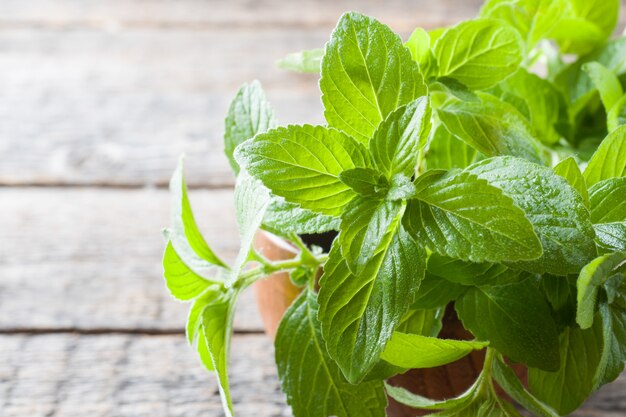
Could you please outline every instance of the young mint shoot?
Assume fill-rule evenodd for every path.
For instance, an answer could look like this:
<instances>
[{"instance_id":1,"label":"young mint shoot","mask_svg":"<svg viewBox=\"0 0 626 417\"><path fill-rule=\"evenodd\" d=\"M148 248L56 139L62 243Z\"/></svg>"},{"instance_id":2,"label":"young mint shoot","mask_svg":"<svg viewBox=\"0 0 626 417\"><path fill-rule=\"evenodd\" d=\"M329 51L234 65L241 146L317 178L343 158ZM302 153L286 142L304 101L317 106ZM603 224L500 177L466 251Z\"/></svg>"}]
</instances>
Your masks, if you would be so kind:
<instances>
[{"instance_id":1,"label":"young mint shoot","mask_svg":"<svg viewBox=\"0 0 626 417\"><path fill-rule=\"evenodd\" d=\"M496 392L496 383L523 408L540 417L555 417L573 412L596 390L620 376L626 359L626 37L611 39L619 12L619 0L487 0L477 18L431 31L418 27L406 41L376 19L354 12L343 14L325 47L293 54L278 63L284 69L318 74L326 125L279 125L258 81L242 87L231 104L225 126L225 152L236 176L235 211L241 243L240 252L230 266L219 258L197 228L184 180L182 161L171 179L172 215L163 262L166 285L173 297L191 303L186 335L206 368L216 374L225 415L235 416L228 380L229 351L236 301L245 288L278 272L287 272L302 292L283 316L275 340L276 361L282 389L295 417L385 417L388 396L415 409L430 410L438 416L520 416L515 406ZM386 382L391 377L407 370L444 366L476 351L486 351L482 371L468 391L448 400L432 399ZM298 252L292 260L268 260L254 248L254 237L260 228L290 242ZM464 328L473 335L473 341L440 338L445 308L454 308ZM299 236L334 231L336 235L329 253L306 246ZM522 383L509 363L528 369L528 383Z\"/></svg>"}]
</instances>

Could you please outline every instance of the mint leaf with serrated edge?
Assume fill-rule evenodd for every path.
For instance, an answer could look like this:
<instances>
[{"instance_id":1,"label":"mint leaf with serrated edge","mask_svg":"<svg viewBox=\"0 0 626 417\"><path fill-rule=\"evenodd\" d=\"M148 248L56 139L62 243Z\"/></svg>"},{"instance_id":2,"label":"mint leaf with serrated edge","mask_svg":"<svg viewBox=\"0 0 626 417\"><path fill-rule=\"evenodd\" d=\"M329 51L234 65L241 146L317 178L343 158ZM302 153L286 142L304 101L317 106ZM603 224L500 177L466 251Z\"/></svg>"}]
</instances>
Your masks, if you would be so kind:
<instances>
[{"instance_id":1,"label":"mint leaf with serrated edge","mask_svg":"<svg viewBox=\"0 0 626 417\"><path fill-rule=\"evenodd\" d=\"M344 14L339 21L326 47L322 63L320 86L326 119L329 125L343 131L364 143L368 141L382 120L399 106L410 102L426 93L426 88L417 63L413 61L409 52L403 45L400 37L382 23L361 14L352 12Z\"/></svg>"},{"instance_id":2,"label":"mint leaf with serrated edge","mask_svg":"<svg viewBox=\"0 0 626 417\"><path fill-rule=\"evenodd\" d=\"M193 217L180 163L172 178L172 216L163 261L165 283L174 297L191 303L186 328L187 339L208 371L215 372L226 416L234 416L228 382L227 365L234 307L239 294L257 281L281 272L303 291L284 317L275 347L281 383L295 416L317 417L363 415L384 416L386 404L382 381L413 367L431 367L447 363L487 345L483 368L474 385L456 397L439 402L388 385L388 393L407 405L438 411L439 417L520 417L515 408L495 392L496 381L521 405L537 415L552 417L575 410L595 389L614 380L624 368L626 357L626 282L623 254L626 249L626 159L625 148L626 100L621 84L626 73L626 37L608 41L618 16L618 0L487 0L479 18L432 30L415 29L405 44L389 27L357 12L343 14L325 47L292 54L278 64L292 70L319 73L326 126L295 125L277 128L273 112L258 81L243 86L231 103L225 126L225 151L237 178L235 204L242 248L230 267L218 258L202 236ZM258 228L278 235L293 247L293 257L282 261L266 258L268 252L252 247ZM442 327L452 305L475 341L447 340ZM329 253L304 243L299 234L338 231ZM525 389L504 359L529 365L530 391ZM547 76L536 70L539 62L547 62Z\"/></svg>"},{"instance_id":3,"label":"mint leaf with serrated edge","mask_svg":"<svg viewBox=\"0 0 626 417\"><path fill-rule=\"evenodd\" d=\"M238 145L260 133L264 132L274 127L276 123L274 116L274 112L266 98L265 94L259 82L255 81L247 85L242 86L231 103L229 109L225 122L224 147L225 153L233 170L237 176L239 172L239 166L234 157L234 151Z\"/></svg>"},{"instance_id":4,"label":"mint leaf with serrated edge","mask_svg":"<svg viewBox=\"0 0 626 417\"><path fill-rule=\"evenodd\" d=\"M287 402L291 405L295 417L326 417L332 415L340 417L350 417L355 415L374 417L384 417L387 403L381 381L366 382L355 385L348 383L334 361L329 356L325 348L317 316L318 305L315 294L306 289L288 310L282 320L276 336L275 344L276 360L282 389L287 395ZM321 390L326 393L323 397L316 397Z\"/></svg>"},{"instance_id":5,"label":"mint leaf with serrated edge","mask_svg":"<svg viewBox=\"0 0 626 417\"><path fill-rule=\"evenodd\" d=\"M393 331L409 308L423 277L425 255L418 245L397 221L394 226L388 228L376 250L365 264L360 265L359 275L353 274L342 254L342 249L338 239L334 242L320 282L319 301L320 305L319 316L328 353L337 363L348 380L353 383L362 380L378 359Z\"/></svg>"},{"instance_id":6,"label":"mint leaf with serrated edge","mask_svg":"<svg viewBox=\"0 0 626 417\"><path fill-rule=\"evenodd\" d=\"M246 142L237 148L237 159L251 175L258 179L276 195L283 197L290 202L298 204L302 207L326 215L338 215L354 196L354 191L338 179L342 171L358 167L368 167L369 158L364 148L352 138L337 130L319 126L304 125L273 129ZM307 181L304 187L302 181Z\"/></svg>"},{"instance_id":7,"label":"mint leaf with serrated edge","mask_svg":"<svg viewBox=\"0 0 626 417\"><path fill-rule=\"evenodd\" d=\"M463 171L450 173L429 171L429 175L417 178L415 198L409 201L403 221L408 230L433 251L446 255L476 262L500 262L504 260L534 259L542 254L541 246L532 226L521 209L514 204L513 200L500 190L470 172ZM473 245L476 239L481 239L481 246Z\"/></svg>"}]
</instances>

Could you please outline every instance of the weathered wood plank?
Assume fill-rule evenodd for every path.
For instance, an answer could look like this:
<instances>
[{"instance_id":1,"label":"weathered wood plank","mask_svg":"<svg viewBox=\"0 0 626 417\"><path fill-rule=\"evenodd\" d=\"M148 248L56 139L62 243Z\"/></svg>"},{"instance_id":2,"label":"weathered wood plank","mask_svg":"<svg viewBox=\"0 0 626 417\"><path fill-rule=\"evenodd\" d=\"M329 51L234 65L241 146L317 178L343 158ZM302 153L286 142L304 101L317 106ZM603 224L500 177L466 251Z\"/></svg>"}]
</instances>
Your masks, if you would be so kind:
<instances>
[{"instance_id":1,"label":"weathered wood plank","mask_svg":"<svg viewBox=\"0 0 626 417\"><path fill-rule=\"evenodd\" d=\"M64 334L35 336L19 335L0 335L0 411L4 417L43 417L126 416L174 417L179 416L222 416L215 378L205 371L182 337L172 336L108 335L94 336ZM231 367L231 382L236 411L243 416L273 417L291 415L285 404L277 381L271 342L263 335L236 335L232 344ZM618 381L603 388L573 417L623 417L626 412L626 375L622 375Z\"/></svg>"},{"instance_id":2,"label":"weathered wood plank","mask_svg":"<svg viewBox=\"0 0 626 417\"><path fill-rule=\"evenodd\" d=\"M18 0L4 0L0 5L0 25L13 27L21 25L42 25L56 27L92 26L99 27L187 27L200 28L222 26L289 27L326 26L329 30L344 11L354 10L373 15L394 25L399 30L411 30L418 20L431 27L447 24L473 16L482 4L482 0L451 0L434 2L429 0L350 0L339 2L328 0L306 0L294 2L287 2L276 0L264 0L251 2L246 0L216 0L209 2L198 0L175 1L159 0L144 1L122 0L110 0L103 2L96 0L39 0L29 1L28 5Z\"/></svg>"},{"instance_id":3,"label":"weathered wood plank","mask_svg":"<svg viewBox=\"0 0 626 417\"><path fill-rule=\"evenodd\" d=\"M159 230L169 224L169 196L166 190L142 190L26 188L18 189L0 188L0 321L0 329L52 329L59 328L132 330L137 329L168 330L183 329L188 305L177 302L169 296L162 280L161 254L165 244ZM206 191L194 190L190 196L197 220L207 239L219 254L230 261L234 258L239 245L234 216L231 190ZM235 325L238 330L256 331L262 329L251 293L242 297Z\"/></svg>"},{"instance_id":4,"label":"weathered wood plank","mask_svg":"<svg viewBox=\"0 0 626 417\"><path fill-rule=\"evenodd\" d=\"M221 1L217 4L204 2L136 1L91 2L38 0L36 4L10 1L0 3L0 19L6 23L0 33L0 127L0 151L4 157L0 169L0 184L164 185L180 153L188 153L189 184L220 186L232 184L233 179L222 151L223 121L229 102L240 84L257 78L263 82L280 120L285 123L321 123L323 119L316 77L286 73L273 68L274 61L290 52L323 45L343 8L356 7L357 1L345 5L330 1L276 2ZM397 29L406 33L415 25L437 26L436 14L446 18L448 23L471 15L479 2L434 2L397 0L388 4L372 1L357 4L361 10L381 17ZM205 26L161 29L160 20L206 22ZM126 25L126 21L158 22L155 26ZM303 19L324 20L324 26L302 24ZM39 26L35 22L60 20L69 22ZM410 20L410 26L396 21L393 17ZM94 20L104 22L102 26L83 24ZM277 28L277 20L291 25ZM249 22L242 26L235 22Z\"/></svg>"},{"instance_id":5,"label":"weathered wood plank","mask_svg":"<svg viewBox=\"0 0 626 417\"><path fill-rule=\"evenodd\" d=\"M4 157L0 169L0 184L22 185L27 184L61 185L70 184L129 186L164 185L179 155L187 152L190 185L232 186L233 179L222 151L223 120L230 100L240 84L258 78L263 82L280 120L285 123L323 123L316 77L286 73L273 68L274 61L292 51L321 46L327 40L336 19L344 9L356 8L381 18L406 36L412 27L421 25L430 27L463 19L474 14L480 2L375 1L343 3L330 1L281 2L269 0L260 3L241 0L205 3L195 0L189 2L116 0L108 2L69 0L37 0L35 4L12 0L0 2L0 49L0 151Z\"/></svg>"},{"instance_id":6,"label":"weathered wood plank","mask_svg":"<svg viewBox=\"0 0 626 417\"><path fill-rule=\"evenodd\" d=\"M55 335L21 336L0 336L0 414L4 417L22 417L147 416L155 417L196 416L223 416L215 377L204 369L183 338L178 336L155 336L109 335L99 336ZM278 384L273 362L273 349L270 341L263 335L239 335L233 340L231 366L233 396L239 415L264 417L288 415Z\"/></svg>"}]
</instances>

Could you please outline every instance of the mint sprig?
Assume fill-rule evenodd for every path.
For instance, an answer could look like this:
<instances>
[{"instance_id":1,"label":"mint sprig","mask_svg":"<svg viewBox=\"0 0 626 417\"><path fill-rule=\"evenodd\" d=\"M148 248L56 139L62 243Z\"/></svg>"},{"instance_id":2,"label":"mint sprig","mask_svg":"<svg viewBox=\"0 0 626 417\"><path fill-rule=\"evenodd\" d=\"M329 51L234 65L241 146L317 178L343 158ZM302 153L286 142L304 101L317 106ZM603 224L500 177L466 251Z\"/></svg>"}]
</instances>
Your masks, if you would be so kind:
<instances>
[{"instance_id":1,"label":"mint sprig","mask_svg":"<svg viewBox=\"0 0 626 417\"><path fill-rule=\"evenodd\" d=\"M274 343L281 386L296 417L385 416L386 394L409 406L436 411L438 416L520 416L514 407L495 392L496 382L516 401L537 416L552 417L573 412L595 390L618 377L626 361L626 103L624 76L626 72L626 37L609 40L618 16L618 0L488 0L477 19L430 31L418 27L405 43L386 25L356 12L343 14L325 47L294 54L279 63L282 68L319 74L326 126L279 125L258 81L242 87L231 104L225 125L225 151L236 175L235 207L242 249L230 266L218 257L201 234L194 219L180 163L171 180L172 214L163 263L166 286L175 298L192 303L186 327L187 338L208 370L216 373L226 416L234 416L236 404L229 391L227 366L235 305L242 290L276 272L286 272L303 291L284 316ZM384 383L386 379L410 369L441 366L482 348L487 350L483 368L472 387L456 397L439 402ZM293 260L268 260L253 247L259 228L280 236L295 247ZM439 336L452 306L474 340L451 340ZM329 253L306 245L298 235L337 232ZM525 387L506 362L514 361L528 369L529 385ZM547 76L533 71L539 62L547 62ZM578 54L573 61L564 54Z\"/></svg>"}]
</instances>

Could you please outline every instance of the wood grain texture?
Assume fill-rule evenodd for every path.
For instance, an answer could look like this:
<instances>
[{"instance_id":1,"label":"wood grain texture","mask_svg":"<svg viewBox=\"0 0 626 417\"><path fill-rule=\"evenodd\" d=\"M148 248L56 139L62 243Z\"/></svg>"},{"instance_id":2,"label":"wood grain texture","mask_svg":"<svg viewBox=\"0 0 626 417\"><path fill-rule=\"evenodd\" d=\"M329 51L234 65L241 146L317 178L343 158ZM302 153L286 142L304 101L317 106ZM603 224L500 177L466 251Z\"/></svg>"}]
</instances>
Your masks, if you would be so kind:
<instances>
[{"instance_id":1,"label":"wood grain texture","mask_svg":"<svg viewBox=\"0 0 626 417\"><path fill-rule=\"evenodd\" d=\"M96 416L103 417L132 416L171 417L214 417L223 416L214 376L204 370L182 336L111 335L95 336L64 334L31 336L25 335L0 336L0 409L3 417L73 417ZM279 388L273 358L273 347L264 335L238 335L233 340L231 358L231 382L236 411L242 416L268 417L291 416ZM623 417L626 413L626 378L624 374L618 381L597 393L574 417Z\"/></svg>"},{"instance_id":2,"label":"wood grain texture","mask_svg":"<svg viewBox=\"0 0 626 417\"><path fill-rule=\"evenodd\" d=\"M199 2L114 0L110 2L72 0L23 2L10 0L0 2L0 118L0 152L4 157L0 169L0 184L20 185L27 184L59 185L72 184L126 186L165 185L180 153L188 153L189 184L217 186L232 185L233 179L222 151L223 122L230 100L240 85L255 79L261 79L281 123L323 123L322 110L316 77L287 73L274 68L274 61L293 51L323 46L341 12L353 8L376 15L406 35L418 24L432 27L469 17L476 11L478 2L436 2L396 0L389 3L376 1L342 3L330 1L281 2L276 0Z\"/></svg>"},{"instance_id":3,"label":"wood grain texture","mask_svg":"<svg viewBox=\"0 0 626 417\"><path fill-rule=\"evenodd\" d=\"M131 417L216 417L223 416L215 377L204 369L182 336L107 335L103 336L65 335L14 336L0 336L0 414L4 417L83 417L87 416L110 417L118 416ZM234 338L231 359L232 388L236 410L243 416L289 416L280 392L273 361L273 348L270 341L263 335L239 335Z\"/></svg>"},{"instance_id":4,"label":"wood grain texture","mask_svg":"<svg viewBox=\"0 0 626 417\"><path fill-rule=\"evenodd\" d=\"M170 331L183 329L188 306L170 298L162 278L161 259L164 243L159 230L169 224L169 196L167 190L125 190L82 188L30 188L22 189L0 188L0 263L2 270L0 277L0 329L52 329L57 328ZM205 191L194 190L189 194L197 221L207 240L226 261L234 259L239 246L233 209L232 190ZM240 331L258 331L262 329L252 294L247 292L240 301L235 326Z\"/></svg>"},{"instance_id":5,"label":"wood grain texture","mask_svg":"<svg viewBox=\"0 0 626 417\"><path fill-rule=\"evenodd\" d=\"M0 25L7 27L26 26L69 27L85 26L102 27L149 27L170 28L174 27L213 28L220 26L229 28L246 26L263 27L306 27L324 26L328 29L332 28L341 14L346 11L354 10L373 15L400 30L408 31L414 28L416 20L431 28L462 20L475 13L482 4L482 0L458 0L450 1L414 0L346 0L339 2L331 0L307 0L291 1L269 0L252 1L244 0L193 0L179 1L157 0L108 0L104 2L96 0L30 0L27 6L21 0L4 0L0 5Z\"/></svg>"}]
</instances>

